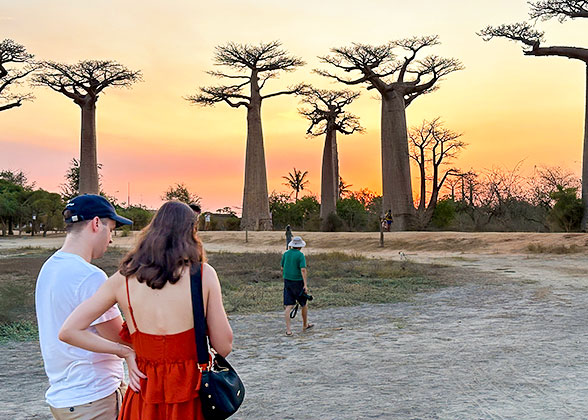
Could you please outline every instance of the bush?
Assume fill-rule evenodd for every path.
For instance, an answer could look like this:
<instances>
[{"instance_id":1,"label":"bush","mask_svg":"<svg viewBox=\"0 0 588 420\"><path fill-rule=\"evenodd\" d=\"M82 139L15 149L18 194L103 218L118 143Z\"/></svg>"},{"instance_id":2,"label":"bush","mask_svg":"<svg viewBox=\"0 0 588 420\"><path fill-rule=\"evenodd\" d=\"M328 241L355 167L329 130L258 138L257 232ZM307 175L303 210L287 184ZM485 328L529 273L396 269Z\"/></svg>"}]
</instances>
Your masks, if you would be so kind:
<instances>
[{"instance_id":1,"label":"bush","mask_svg":"<svg viewBox=\"0 0 588 420\"><path fill-rule=\"evenodd\" d=\"M447 228L451 223L454 219L456 215L456 203L449 199L445 199L439 201L436 206L433 214L431 222L434 227L439 228Z\"/></svg>"},{"instance_id":2,"label":"bush","mask_svg":"<svg viewBox=\"0 0 588 420\"><path fill-rule=\"evenodd\" d=\"M125 208L118 208L117 211L118 214L129 219L133 221L133 226L129 229L136 230L140 230L147 226L150 222L154 215L154 212L145 208L141 206L132 206Z\"/></svg>"},{"instance_id":3,"label":"bush","mask_svg":"<svg viewBox=\"0 0 588 420\"><path fill-rule=\"evenodd\" d=\"M344 224L343 220L335 213L330 213L327 217L323 225L323 231L331 232L335 232L343 230Z\"/></svg>"},{"instance_id":4,"label":"bush","mask_svg":"<svg viewBox=\"0 0 588 420\"><path fill-rule=\"evenodd\" d=\"M549 219L553 226L558 230L563 230L567 232L579 230L583 213L582 201L577 196L577 188L564 188L558 184L558 190L554 192L550 195L553 200L555 200L555 204L549 213Z\"/></svg>"},{"instance_id":5,"label":"bush","mask_svg":"<svg viewBox=\"0 0 588 420\"><path fill-rule=\"evenodd\" d=\"M352 231L364 230L366 228L368 219L368 214L363 204L355 198L350 197L337 201L337 213L346 224L349 230Z\"/></svg>"}]
</instances>

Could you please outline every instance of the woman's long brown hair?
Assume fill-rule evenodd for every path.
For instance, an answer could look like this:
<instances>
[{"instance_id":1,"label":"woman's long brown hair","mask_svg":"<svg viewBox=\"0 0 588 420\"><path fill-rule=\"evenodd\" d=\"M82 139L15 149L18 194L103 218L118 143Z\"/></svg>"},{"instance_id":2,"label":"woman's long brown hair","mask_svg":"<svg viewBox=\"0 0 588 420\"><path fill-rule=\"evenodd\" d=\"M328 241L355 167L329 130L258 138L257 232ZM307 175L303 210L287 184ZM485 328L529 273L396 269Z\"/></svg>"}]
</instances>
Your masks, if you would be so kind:
<instances>
[{"instance_id":1,"label":"woman's long brown hair","mask_svg":"<svg viewBox=\"0 0 588 420\"><path fill-rule=\"evenodd\" d=\"M135 248L127 254L121 263L119 269L122 275L126 277L135 276L139 282L144 282L153 289L162 289L167 282L174 284L179 280L184 269L205 261L202 245L196 234L197 224L197 216L189 206L177 201L170 201L163 204L147 227L143 229Z\"/></svg>"}]
</instances>

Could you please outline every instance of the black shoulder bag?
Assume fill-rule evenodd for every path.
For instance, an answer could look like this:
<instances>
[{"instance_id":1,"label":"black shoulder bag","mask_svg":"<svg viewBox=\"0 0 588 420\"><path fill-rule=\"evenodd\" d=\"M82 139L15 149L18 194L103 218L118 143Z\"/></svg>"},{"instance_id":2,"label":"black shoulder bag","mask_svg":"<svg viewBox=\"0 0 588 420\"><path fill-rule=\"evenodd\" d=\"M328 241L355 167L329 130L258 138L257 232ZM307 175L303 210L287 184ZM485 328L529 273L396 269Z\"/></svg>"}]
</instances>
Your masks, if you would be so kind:
<instances>
[{"instance_id":1,"label":"black shoulder bag","mask_svg":"<svg viewBox=\"0 0 588 420\"><path fill-rule=\"evenodd\" d=\"M235 413L243 402L245 391L243 383L234 369L222 356L215 354L211 363L209 357L209 345L207 336L202 293L202 267L199 265L193 268L191 275L191 292L198 363L199 368L202 374L201 385L199 393L204 417L208 420L222 420L226 419ZM202 369L203 364L208 366Z\"/></svg>"}]
</instances>

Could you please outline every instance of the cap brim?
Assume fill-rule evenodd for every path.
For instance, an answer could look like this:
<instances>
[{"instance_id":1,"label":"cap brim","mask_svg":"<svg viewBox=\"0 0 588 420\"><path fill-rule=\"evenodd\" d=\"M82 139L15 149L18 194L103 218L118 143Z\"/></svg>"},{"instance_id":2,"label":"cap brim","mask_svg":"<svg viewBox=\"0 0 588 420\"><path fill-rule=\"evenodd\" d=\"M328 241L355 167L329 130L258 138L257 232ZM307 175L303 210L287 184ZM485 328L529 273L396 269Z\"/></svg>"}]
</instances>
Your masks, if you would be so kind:
<instances>
[{"instance_id":1,"label":"cap brim","mask_svg":"<svg viewBox=\"0 0 588 420\"><path fill-rule=\"evenodd\" d=\"M117 215L109 217L116 222L116 226L117 228L124 225L132 225L133 223L133 221L124 217Z\"/></svg>"}]
</instances>

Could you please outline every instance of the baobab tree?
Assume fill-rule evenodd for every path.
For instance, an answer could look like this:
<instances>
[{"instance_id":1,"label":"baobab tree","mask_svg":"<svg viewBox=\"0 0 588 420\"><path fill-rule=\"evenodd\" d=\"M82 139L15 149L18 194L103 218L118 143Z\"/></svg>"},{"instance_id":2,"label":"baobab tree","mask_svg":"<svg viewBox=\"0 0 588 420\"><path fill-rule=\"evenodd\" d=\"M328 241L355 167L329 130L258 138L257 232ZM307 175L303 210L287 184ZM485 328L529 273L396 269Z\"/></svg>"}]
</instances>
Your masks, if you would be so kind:
<instances>
[{"instance_id":1,"label":"baobab tree","mask_svg":"<svg viewBox=\"0 0 588 420\"><path fill-rule=\"evenodd\" d=\"M356 78L341 77L326 70L316 70L318 74L332 78L346 85L355 85L366 84L368 90L375 89L381 96L381 141L383 196L383 209L392 209L395 218L394 229L405 230L410 226L414 211L412 195L406 119L406 107L421 95L432 92L437 88L436 84L445 76L463 68L459 60L431 55L419 60L415 59L422 49L438 45L439 41L437 36L427 36L402 39L377 46L355 43L350 47L333 48L330 55L320 57L323 62L347 73L360 72ZM395 48L407 54L401 58L394 53Z\"/></svg>"},{"instance_id":2,"label":"baobab tree","mask_svg":"<svg viewBox=\"0 0 588 420\"><path fill-rule=\"evenodd\" d=\"M97 157L96 128L96 103L101 92L108 87L129 87L134 83L141 80L141 72L130 70L115 61L87 60L72 64L66 64L49 61L44 61L40 72L34 76L33 81L35 85L48 87L70 99L81 108L81 134L79 194L89 193L99 194L99 181Z\"/></svg>"},{"instance_id":3,"label":"baobab tree","mask_svg":"<svg viewBox=\"0 0 588 420\"><path fill-rule=\"evenodd\" d=\"M494 27L489 26L477 33L486 41L496 37L500 37L519 42L523 44L523 54L530 56L557 56L582 61L586 67L586 96L582 168L582 195L583 215L581 225L581 230L586 231L588 227L588 48L565 46L542 46L544 39L544 32L538 31L529 22L520 22L512 24L505 24ZM530 3L530 18L546 20L557 18L562 24L566 19L588 18L588 0L547 0Z\"/></svg>"},{"instance_id":4,"label":"baobab tree","mask_svg":"<svg viewBox=\"0 0 588 420\"><path fill-rule=\"evenodd\" d=\"M261 116L262 100L282 95L300 94L306 85L299 84L280 91L262 95L261 91L269 79L277 77L279 72L289 72L305 64L300 58L289 55L281 46L279 40L255 45L230 43L216 47L213 64L235 70L230 74L218 71L207 72L212 76L233 81L235 83L209 87L201 87L199 94L187 97L190 102L205 106L212 106L222 101L234 108L245 107L247 111L247 134L245 164L244 188L241 229L249 229L268 230L272 228L269 207L266 167ZM242 91L248 86L250 91L248 95Z\"/></svg>"},{"instance_id":5,"label":"baobab tree","mask_svg":"<svg viewBox=\"0 0 588 420\"><path fill-rule=\"evenodd\" d=\"M338 187L339 181L339 166L337 140L336 136L337 132L347 135L363 131L357 117L344 111L345 107L353 102L361 94L345 90L338 91L309 88L301 101L310 107L298 111L309 120L311 124L307 130L307 135L312 137L325 135L325 141L322 160L321 181L321 198L320 215L324 227L329 215L336 212L336 204L339 193Z\"/></svg>"},{"instance_id":6,"label":"baobab tree","mask_svg":"<svg viewBox=\"0 0 588 420\"><path fill-rule=\"evenodd\" d=\"M445 169L466 145L460 138L462 134L454 132L444 127L439 117L429 121L424 121L420 126L411 128L409 132L409 155L416 163L419 169L420 187L420 197L417 209L417 227L422 228L426 227L431 220L438 201L440 191L449 176L459 174L458 170L454 168ZM430 179L431 191L429 197L427 191L427 184Z\"/></svg>"},{"instance_id":7,"label":"baobab tree","mask_svg":"<svg viewBox=\"0 0 588 420\"><path fill-rule=\"evenodd\" d=\"M23 80L38 68L38 65L33 61L34 55L27 52L24 46L15 42L10 39L4 39L0 44L0 111L4 111L13 108L22 106L22 102L34 99L32 93L13 92L11 89L21 84Z\"/></svg>"},{"instance_id":8,"label":"baobab tree","mask_svg":"<svg viewBox=\"0 0 588 420\"><path fill-rule=\"evenodd\" d=\"M287 181L284 185L288 186L294 190L295 194L295 201L298 202L298 196L300 191L304 190L309 181L305 179L308 174L308 171L301 172L303 171L298 170L294 167L292 172L288 173L288 176L281 177Z\"/></svg>"}]
</instances>

